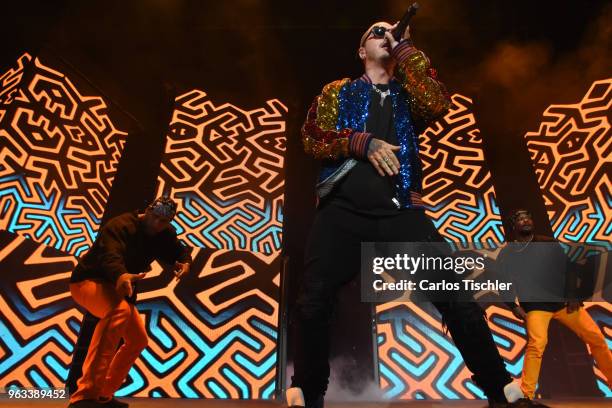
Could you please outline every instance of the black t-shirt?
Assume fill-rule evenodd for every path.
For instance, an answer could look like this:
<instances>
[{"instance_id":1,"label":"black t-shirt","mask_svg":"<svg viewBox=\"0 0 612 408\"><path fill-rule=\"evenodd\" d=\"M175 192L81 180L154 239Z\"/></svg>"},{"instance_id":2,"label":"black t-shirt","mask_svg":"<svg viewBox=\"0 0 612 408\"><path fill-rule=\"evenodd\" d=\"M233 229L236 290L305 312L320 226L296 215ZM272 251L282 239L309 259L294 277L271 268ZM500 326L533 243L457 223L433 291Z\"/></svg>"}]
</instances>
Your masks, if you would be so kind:
<instances>
[{"instance_id":1,"label":"black t-shirt","mask_svg":"<svg viewBox=\"0 0 612 408\"><path fill-rule=\"evenodd\" d=\"M398 207L393 200L396 193L397 176L380 176L368 159L360 160L338 184L330 194L330 203L354 211L370 215L394 215L398 213ZM383 140L394 145L398 145L398 141L395 128L392 101L390 95L386 96L381 107L381 95L372 88L370 98L370 105L366 125L366 132L371 133L375 138ZM389 85L377 84L375 87L384 92L389 90Z\"/></svg>"},{"instance_id":2,"label":"black t-shirt","mask_svg":"<svg viewBox=\"0 0 612 408\"><path fill-rule=\"evenodd\" d=\"M513 291L516 295L522 308L527 312L536 310L554 312L561 310L566 304L561 301L536 301L545 297L552 296L565 297L568 287L566 282L568 263L567 258L562 248L553 238L544 236L534 236L532 244L526 243L519 252L516 245L511 247L507 246L502 249L498 258L502 275L509 281L513 282ZM548 246L539 246L534 243L543 243L548 243ZM511 308L515 302L506 302Z\"/></svg>"}]
</instances>

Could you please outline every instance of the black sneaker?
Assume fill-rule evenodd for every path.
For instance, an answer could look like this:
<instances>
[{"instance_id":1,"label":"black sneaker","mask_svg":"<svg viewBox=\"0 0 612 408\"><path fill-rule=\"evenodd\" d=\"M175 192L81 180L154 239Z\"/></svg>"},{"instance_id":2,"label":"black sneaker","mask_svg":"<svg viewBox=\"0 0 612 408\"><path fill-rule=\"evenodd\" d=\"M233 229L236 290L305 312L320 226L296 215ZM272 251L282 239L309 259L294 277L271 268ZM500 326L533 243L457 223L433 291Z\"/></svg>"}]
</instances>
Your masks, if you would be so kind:
<instances>
[{"instance_id":1,"label":"black sneaker","mask_svg":"<svg viewBox=\"0 0 612 408\"><path fill-rule=\"evenodd\" d=\"M129 404L113 397L113 398L107 401L99 401L101 402L103 407L110 408L128 408Z\"/></svg>"},{"instance_id":2,"label":"black sneaker","mask_svg":"<svg viewBox=\"0 0 612 408\"><path fill-rule=\"evenodd\" d=\"M72 403L68 404L68 408L101 408L105 406L103 403L93 399L85 399Z\"/></svg>"},{"instance_id":3,"label":"black sneaker","mask_svg":"<svg viewBox=\"0 0 612 408\"><path fill-rule=\"evenodd\" d=\"M324 395L320 395L313 399L308 399L307 397L306 404L306 408L324 408Z\"/></svg>"},{"instance_id":4,"label":"black sneaker","mask_svg":"<svg viewBox=\"0 0 612 408\"><path fill-rule=\"evenodd\" d=\"M488 408L508 408L510 405L506 402L498 402L491 399L489 399L488 402Z\"/></svg>"},{"instance_id":5,"label":"black sneaker","mask_svg":"<svg viewBox=\"0 0 612 408\"><path fill-rule=\"evenodd\" d=\"M551 408L548 406L535 401L528 398L521 398L515 402L507 405L508 407L509 408Z\"/></svg>"}]
</instances>

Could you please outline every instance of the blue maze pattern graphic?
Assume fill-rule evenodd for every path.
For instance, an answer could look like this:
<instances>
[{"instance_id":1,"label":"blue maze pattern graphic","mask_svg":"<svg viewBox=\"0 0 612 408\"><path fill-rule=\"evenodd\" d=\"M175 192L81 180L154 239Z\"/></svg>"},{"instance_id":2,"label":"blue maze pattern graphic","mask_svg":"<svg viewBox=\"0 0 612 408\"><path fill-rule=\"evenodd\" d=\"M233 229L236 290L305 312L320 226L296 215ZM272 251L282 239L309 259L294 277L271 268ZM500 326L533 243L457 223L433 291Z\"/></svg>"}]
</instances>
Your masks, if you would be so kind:
<instances>
[{"instance_id":1,"label":"blue maze pattern graphic","mask_svg":"<svg viewBox=\"0 0 612 408\"><path fill-rule=\"evenodd\" d=\"M275 253L280 251L282 239L282 211L284 180L283 168L286 139L286 118L287 108L278 100L267 101L264 107L247 111L228 103L215 105L203 90L191 90L177 97L175 107L169 128L168 140L158 180L158 193L169 192L180 203L174 225L181 239L196 247L244 250L267 253Z\"/></svg>"},{"instance_id":2,"label":"blue maze pattern graphic","mask_svg":"<svg viewBox=\"0 0 612 408\"><path fill-rule=\"evenodd\" d=\"M277 256L243 251L195 249L192 274L177 283L172 272L155 263L152 270L140 284L138 310L144 317L150 339L149 344L135 364L118 395L127 396L211 398L271 398L275 387L276 341L278 285L274 282L279 268ZM0 317L0 387L63 387L80 324L81 312L77 310L68 290L68 279L77 260L73 256L6 231L0 231L0 305L4 313ZM10 273L19 269L19 274Z\"/></svg>"},{"instance_id":3,"label":"blue maze pattern graphic","mask_svg":"<svg viewBox=\"0 0 612 408\"><path fill-rule=\"evenodd\" d=\"M37 57L25 54L17 61L17 67L9 70L0 77L0 138L3 142L0 148L0 229L16 232L26 237L77 256L89 248L94 239L102 217L126 139L128 134L118 129L109 116L109 106L101 97L86 95L76 87L71 79L56 69L46 65Z\"/></svg>"}]
</instances>

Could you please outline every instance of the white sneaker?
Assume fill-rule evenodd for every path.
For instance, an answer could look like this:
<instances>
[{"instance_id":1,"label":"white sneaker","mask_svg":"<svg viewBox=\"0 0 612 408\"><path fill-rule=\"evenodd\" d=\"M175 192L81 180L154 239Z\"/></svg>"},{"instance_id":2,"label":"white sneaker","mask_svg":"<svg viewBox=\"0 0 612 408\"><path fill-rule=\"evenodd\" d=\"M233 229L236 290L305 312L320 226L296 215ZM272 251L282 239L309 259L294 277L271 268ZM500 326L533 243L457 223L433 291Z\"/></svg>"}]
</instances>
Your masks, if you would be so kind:
<instances>
[{"instance_id":1,"label":"white sneaker","mask_svg":"<svg viewBox=\"0 0 612 408\"><path fill-rule=\"evenodd\" d=\"M514 381L505 385L503 390L506 398L509 403L514 403L520 399L525 397L522 391L518 382Z\"/></svg>"},{"instance_id":2,"label":"white sneaker","mask_svg":"<svg viewBox=\"0 0 612 408\"><path fill-rule=\"evenodd\" d=\"M293 387L287 389L285 393L286 397L287 404L289 408L305 407L305 400L301 388L297 387Z\"/></svg>"}]
</instances>

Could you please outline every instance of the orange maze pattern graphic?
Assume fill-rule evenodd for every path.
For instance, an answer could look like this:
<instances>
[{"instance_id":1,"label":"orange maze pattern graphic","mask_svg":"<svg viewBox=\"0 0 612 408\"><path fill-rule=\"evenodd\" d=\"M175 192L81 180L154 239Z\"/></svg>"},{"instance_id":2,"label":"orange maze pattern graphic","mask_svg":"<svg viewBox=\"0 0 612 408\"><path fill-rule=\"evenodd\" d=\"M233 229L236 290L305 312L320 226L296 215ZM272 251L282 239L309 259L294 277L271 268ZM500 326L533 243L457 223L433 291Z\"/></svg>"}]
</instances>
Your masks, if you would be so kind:
<instances>
[{"instance_id":1,"label":"orange maze pattern graphic","mask_svg":"<svg viewBox=\"0 0 612 408\"><path fill-rule=\"evenodd\" d=\"M226 103L217 106L211 102L206 93L200 90L192 90L176 98L176 103L170 125L165 155L162 161L158 192L171 191L179 206L174 225L181 239L197 247L246 250L268 254L279 252L281 247L283 215L282 211L284 180L284 154L286 147L286 107L276 99L267 101L264 107L248 111Z\"/></svg>"},{"instance_id":2,"label":"orange maze pattern graphic","mask_svg":"<svg viewBox=\"0 0 612 408\"><path fill-rule=\"evenodd\" d=\"M213 250L196 248L191 274L179 283L173 278L173 274L156 263L145 279L139 283L139 310L145 320L150 339L149 344L136 362L118 395L205 398L271 398L275 385L276 339L278 284L275 280L279 269L279 256L243 251ZM66 378L82 315L68 293L68 280L76 261L73 256L6 231L0 231L0 306L4 312L0 316L0 387L62 387Z\"/></svg>"},{"instance_id":3,"label":"orange maze pattern graphic","mask_svg":"<svg viewBox=\"0 0 612 408\"><path fill-rule=\"evenodd\" d=\"M525 133L526 142L542 194L554 235L559 241L567 243L580 242L595 246L596 250L572 252L573 256L585 256L612 249L612 185L610 178L612 171L612 136L609 117L612 104L612 78L594 82L579 103L564 105L556 104L549 106L544 112L538 131ZM608 317L595 318L602 328L610 344L612 344L612 332ZM608 389L605 378L595 366L594 368L600 390L608 397L612 397L612 392ZM606 316L605 310L610 311L610 305L606 303L592 303L590 311L596 310L599 316Z\"/></svg>"},{"instance_id":4,"label":"orange maze pattern graphic","mask_svg":"<svg viewBox=\"0 0 612 408\"><path fill-rule=\"evenodd\" d=\"M453 105L448 114L425 131L420 137L420 155L423 166L423 199L428 207L427 213L443 236L450 242L484 242L496 246L504 241L503 228L490 173L485 165L481 136L472 109L472 100L456 93L452 98ZM449 336L444 334L438 313L426 305L398 302L391 302L377 306L377 318L379 369L382 389L386 397L405 399L439 399L484 398L483 392L474 385L459 353ZM511 313L499 308L488 309L497 344L503 351L503 356L514 374L520 373L519 363L524 343L522 326L518 325Z\"/></svg>"},{"instance_id":5,"label":"orange maze pattern graphic","mask_svg":"<svg viewBox=\"0 0 612 408\"><path fill-rule=\"evenodd\" d=\"M471 111L472 99L455 93L452 98L452 108L446 116L424 132L419 139L419 151L423 166L423 199L428 208L427 215L431 218L441 234L451 242L482 242L497 247L504 239L502 222L490 173L485 164L480 131L477 127L475 117Z\"/></svg>"},{"instance_id":6,"label":"orange maze pattern graphic","mask_svg":"<svg viewBox=\"0 0 612 408\"><path fill-rule=\"evenodd\" d=\"M0 227L69 253L79 255L91 245L95 237L128 134L117 129L108 115L108 106L101 97L83 95L66 75L44 64L38 59L25 54L17 61L17 67L9 70L0 77L0 140Z\"/></svg>"},{"instance_id":7,"label":"orange maze pattern graphic","mask_svg":"<svg viewBox=\"0 0 612 408\"><path fill-rule=\"evenodd\" d=\"M610 178L612 171L612 137L609 118L612 101L612 78L594 82L582 100L576 104L560 105L552 105L545 110L541 123L537 131L525 133L525 138L555 237L563 242L585 242L601 246L608 251L612 248L612 185Z\"/></svg>"},{"instance_id":8,"label":"orange maze pattern graphic","mask_svg":"<svg viewBox=\"0 0 612 408\"><path fill-rule=\"evenodd\" d=\"M0 76L0 122L1 122L6 113L6 109L13 99L18 89L19 84L21 83L25 68L31 62L32 58L28 53L24 53L17 61L17 65L15 68L11 68Z\"/></svg>"}]
</instances>

